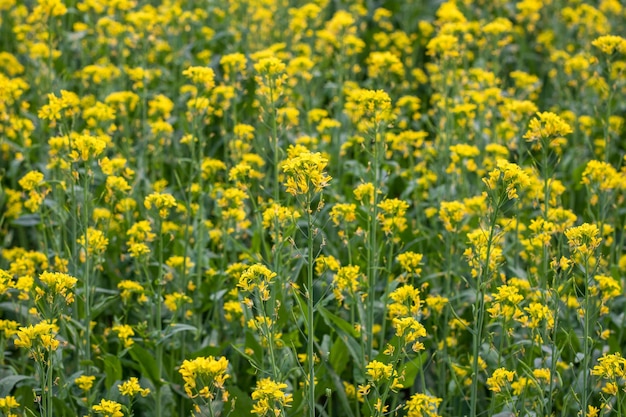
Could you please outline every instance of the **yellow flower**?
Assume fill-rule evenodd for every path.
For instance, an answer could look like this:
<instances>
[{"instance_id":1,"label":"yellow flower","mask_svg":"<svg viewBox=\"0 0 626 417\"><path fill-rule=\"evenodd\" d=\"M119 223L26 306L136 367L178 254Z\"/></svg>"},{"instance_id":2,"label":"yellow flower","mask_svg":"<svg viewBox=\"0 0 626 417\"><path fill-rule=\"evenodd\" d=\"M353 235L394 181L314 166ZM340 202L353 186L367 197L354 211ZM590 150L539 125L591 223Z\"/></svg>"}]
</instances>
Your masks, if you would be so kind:
<instances>
[{"instance_id":1,"label":"yellow flower","mask_svg":"<svg viewBox=\"0 0 626 417\"><path fill-rule=\"evenodd\" d=\"M215 79L215 74L212 68L207 67L195 66L191 66L182 72L183 75L191 80L195 84L203 85L206 90L212 89L215 85L214 77Z\"/></svg>"},{"instance_id":2,"label":"yellow flower","mask_svg":"<svg viewBox=\"0 0 626 417\"><path fill-rule=\"evenodd\" d=\"M159 193L155 192L147 196L144 200L144 205L146 209L151 210L153 207L159 210L159 216L164 219L168 216L171 208L175 208L177 205L176 199L170 194L164 193Z\"/></svg>"},{"instance_id":3,"label":"yellow flower","mask_svg":"<svg viewBox=\"0 0 626 417\"><path fill-rule=\"evenodd\" d=\"M135 377L131 377L130 379L117 386L121 395L126 396L133 397L139 393L142 397L146 397L150 392L150 388L141 388L138 379Z\"/></svg>"},{"instance_id":4,"label":"yellow flower","mask_svg":"<svg viewBox=\"0 0 626 417\"><path fill-rule=\"evenodd\" d=\"M626 52L626 39L620 36L610 35L605 35L599 37L592 41L592 45L600 50L607 55L611 55L616 52Z\"/></svg>"},{"instance_id":5,"label":"yellow flower","mask_svg":"<svg viewBox=\"0 0 626 417\"><path fill-rule=\"evenodd\" d=\"M229 377L227 370L229 363L227 359L223 357L217 359L212 356L207 357L199 357L195 359L183 361L179 371L185 383L184 388L187 394L192 398L199 396L209 399L213 399L214 395L214 389L224 390L224 383Z\"/></svg>"},{"instance_id":6,"label":"yellow flower","mask_svg":"<svg viewBox=\"0 0 626 417\"><path fill-rule=\"evenodd\" d=\"M192 304L192 299L188 296L180 292L175 293L171 294L165 294L164 304L169 311L175 312L179 309L185 304Z\"/></svg>"},{"instance_id":7,"label":"yellow flower","mask_svg":"<svg viewBox=\"0 0 626 417\"><path fill-rule=\"evenodd\" d=\"M78 280L70 275L63 273L58 273L44 272L39 277L40 281L45 284L52 297L59 295L64 298L67 304L71 304L74 300L74 295L72 291Z\"/></svg>"},{"instance_id":8,"label":"yellow flower","mask_svg":"<svg viewBox=\"0 0 626 417\"><path fill-rule=\"evenodd\" d=\"M538 141L544 139L553 138L566 135L572 133L572 129L570 125L554 113L550 112L538 112L536 117L531 120L529 124L529 128L523 137L530 142Z\"/></svg>"},{"instance_id":9,"label":"yellow flower","mask_svg":"<svg viewBox=\"0 0 626 417\"><path fill-rule=\"evenodd\" d=\"M626 377L626 358L623 358L619 352L612 354L605 354L597 360L599 364L594 367L591 371L591 375L595 375L608 380L614 381L618 379Z\"/></svg>"},{"instance_id":10,"label":"yellow flower","mask_svg":"<svg viewBox=\"0 0 626 417\"><path fill-rule=\"evenodd\" d=\"M0 398L0 411L5 415L8 417L18 417L18 415L10 412L11 409L18 408L20 405L14 396L6 396L2 398Z\"/></svg>"},{"instance_id":11,"label":"yellow flower","mask_svg":"<svg viewBox=\"0 0 626 417\"><path fill-rule=\"evenodd\" d=\"M19 185L26 191L30 191L43 184L44 175L38 171L30 171L25 175L18 181Z\"/></svg>"},{"instance_id":12,"label":"yellow flower","mask_svg":"<svg viewBox=\"0 0 626 417\"><path fill-rule=\"evenodd\" d=\"M133 345L134 341L131 337L135 335L134 331L131 326L124 324L120 325L116 325L111 328L115 332L125 348L128 348Z\"/></svg>"},{"instance_id":13,"label":"yellow flower","mask_svg":"<svg viewBox=\"0 0 626 417\"><path fill-rule=\"evenodd\" d=\"M564 232L567 238L570 249L583 255L583 256L592 255L594 251L598 248L602 240L599 236L599 230L597 226L593 224L585 223L579 226L569 228Z\"/></svg>"},{"instance_id":14,"label":"yellow flower","mask_svg":"<svg viewBox=\"0 0 626 417\"><path fill-rule=\"evenodd\" d=\"M276 416L280 415L280 409L284 407L289 407L293 399L291 394L287 394L283 391L288 387L286 383L279 383L274 381L269 378L265 378L258 381L252 395L252 399L256 402L253 406L252 413L257 414L262 417L269 415Z\"/></svg>"},{"instance_id":15,"label":"yellow flower","mask_svg":"<svg viewBox=\"0 0 626 417\"><path fill-rule=\"evenodd\" d=\"M14 346L29 349L34 349L43 348L44 350L53 351L57 349L59 345L59 341L54 338L58 330L58 326L48 321L43 321L37 324L21 327L16 334L17 338L14 342Z\"/></svg>"},{"instance_id":16,"label":"yellow flower","mask_svg":"<svg viewBox=\"0 0 626 417\"><path fill-rule=\"evenodd\" d=\"M95 376L81 375L74 380L75 383L81 390L85 392L89 391L92 387L96 377Z\"/></svg>"},{"instance_id":17,"label":"yellow flower","mask_svg":"<svg viewBox=\"0 0 626 417\"><path fill-rule=\"evenodd\" d=\"M494 371L491 377L490 376L486 381L489 389L494 392L499 393L506 386L507 382L512 382L515 375L515 371L509 371L504 368L499 368Z\"/></svg>"},{"instance_id":18,"label":"yellow flower","mask_svg":"<svg viewBox=\"0 0 626 417\"><path fill-rule=\"evenodd\" d=\"M287 188L287 192L295 196L306 194L310 192L320 193L327 186L332 178L326 174L325 170L328 160L319 153L304 152L283 162L282 168L286 178L284 184Z\"/></svg>"},{"instance_id":19,"label":"yellow flower","mask_svg":"<svg viewBox=\"0 0 626 417\"><path fill-rule=\"evenodd\" d=\"M508 199L519 198L518 192L529 187L531 183L529 175L516 164L512 163L500 158L497 162L497 168L490 172L487 177L483 178L483 181L490 190L496 190L500 181L505 188Z\"/></svg>"},{"instance_id":20,"label":"yellow flower","mask_svg":"<svg viewBox=\"0 0 626 417\"><path fill-rule=\"evenodd\" d=\"M114 401L110 401L103 398L98 405L92 406L92 410L97 414L103 415L103 417L124 417L122 410L122 405Z\"/></svg>"},{"instance_id":21,"label":"yellow flower","mask_svg":"<svg viewBox=\"0 0 626 417\"><path fill-rule=\"evenodd\" d=\"M411 274L419 275L423 269L421 267L422 263L423 255L421 254L410 251L408 251L397 256L397 259L404 271Z\"/></svg>"},{"instance_id":22,"label":"yellow flower","mask_svg":"<svg viewBox=\"0 0 626 417\"><path fill-rule=\"evenodd\" d=\"M407 412L407 417L439 417L437 410L439 405L442 401L442 399L419 393L416 393L408 400L404 408Z\"/></svg>"}]
</instances>

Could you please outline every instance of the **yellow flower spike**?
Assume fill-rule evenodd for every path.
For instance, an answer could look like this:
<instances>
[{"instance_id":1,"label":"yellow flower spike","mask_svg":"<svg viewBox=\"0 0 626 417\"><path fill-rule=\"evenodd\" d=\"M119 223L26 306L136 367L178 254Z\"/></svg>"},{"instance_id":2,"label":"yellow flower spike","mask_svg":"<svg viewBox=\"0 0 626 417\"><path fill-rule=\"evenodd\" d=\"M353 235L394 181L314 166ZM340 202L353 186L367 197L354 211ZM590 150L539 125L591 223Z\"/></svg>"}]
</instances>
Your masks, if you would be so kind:
<instances>
[{"instance_id":1,"label":"yellow flower spike","mask_svg":"<svg viewBox=\"0 0 626 417\"><path fill-rule=\"evenodd\" d=\"M74 383L84 392L85 392L89 391L92 387L96 377L92 375L91 376L85 375L81 375L74 380Z\"/></svg>"},{"instance_id":2,"label":"yellow flower spike","mask_svg":"<svg viewBox=\"0 0 626 417\"><path fill-rule=\"evenodd\" d=\"M171 208L175 208L177 205L176 199L170 194L164 193L159 193L155 192L147 196L144 200L144 205L146 209L150 210L154 207L155 209L159 210L159 215L162 219L166 218L169 214Z\"/></svg>"},{"instance_id":3,"label":"yellow flower spike","mask_svg":"<svg viewBox=\"0 0 626 417\"><path fill-rule=\"evenodd\" d=\"M104 417L124 417L124 413L122 411L122 405L114 401L106 400L107 399L102 399L99 404L92 406L92 409L95 413Z\"/></svg>"},{"instance_id":4,"label":"yellow flower spike","mask_svg":"<svg viewBox=\"0 0 626 417\"><path fill-rule=\"evenodd\" d=\"M201 85L207 90L212 89L215 85L215 74L212 68L206 67L196 66L192 66L185 69L182 73L183 75L191 80L194 84Z\"/></svg>"},{"instance_id":5,"label":"yellow flower spike","mask_svg":"<svg viewBox=\"0 0 626 417\"><path fill-rule=\"evenodd\" d=\"M287 384L276 382L269 378L265 378L258 381L254 390L252 393L252 398L255 402L252 411L253 414L257 414L262 417L269 415L276 416L280 415L280 408L285 407L290 407L293 399L291 394L287 394L283 391L288 388Z\"/></svg>"},{"instance_id":6,"label":"yellow flower spike","mask_svg":"<svg viewBox=\"0 0 626 417\"><path fill-rule=\"evenodd\" d=\"M486 382L488 387L492 392L499 393L508 383L512 382L515 375L515 371L509 371L504 368L500 368L495 370L491 377L488 378Z\"/></svg>"},{"instance_id":7,"label":"yellow flower spike","mask_svg":"<svg viewBox=\"0 0 626 417\"><path fill-rule=\"evenodd\" d=\"M118 385L118 389L121 395L131 397L133 397L139 394L143 397L146 397L150 392L150 388L142 388L139 383L138 379L135 377L131 377L130 379Z\"/></svg>"},{"instance_id":8,"label":"yellow flower spike","mask_svg":"<svg viewBox=\"0 0 626 417\"><path fill-rule=\"evenodd\" d=\"M442 399L419 393L416 393L409 399L404 407L407 412L407 417L440 417L437 411Z\"/></svg>"},{"instance_id":9,"label":"yellow flower spike","mask_svg":"<svg viewBox=\"0 0 626 417\"><path fill-rule=\"evenodd\" d=\"M591 44L607 55L611 55L615 53L615 52L626 53L626 39L620 36L612 35L605 35L599 37L594 40Z\"/></svg>"},{"instance_id":10,"label":"yellow flower spike","mask_svg":"<svg viewBox=\"0 0 626 417\"><path fill-rule=\"evenodd\" d=\"M567 135L573 132L571 126L557 115L551 112L538 112L536 117L531 120L529 124L529 128L523 137L529 142L533 142Z\"/></svg>"},{"instance_id":11,"label":"yellow flower spike","mask_svg":"<svg viewBox=\"0 0 626 417\"><path fill-rule=\"evenodd\" d=\"M330 184L331 177L326 174L325 170L328 160L319 153L304 152L283 162L282 167L285 177L284 185L286 186L287 192L295 196L307 194L311 192L318 193Z\"/></svg>"},{"instance_id":12,"label":"yellow flower spike","mask_svg":"<svg viewBox=\"0 0 626 417\"><path fill-rule=\"evenodd\" d=\"M44 272L39 277L40 281L45 284L49 291L54 295L59 295L64 298L67 304L71 304L74 300L73 290L78 280L70 275L63 273Z\"/></svg>"}]
</instances>

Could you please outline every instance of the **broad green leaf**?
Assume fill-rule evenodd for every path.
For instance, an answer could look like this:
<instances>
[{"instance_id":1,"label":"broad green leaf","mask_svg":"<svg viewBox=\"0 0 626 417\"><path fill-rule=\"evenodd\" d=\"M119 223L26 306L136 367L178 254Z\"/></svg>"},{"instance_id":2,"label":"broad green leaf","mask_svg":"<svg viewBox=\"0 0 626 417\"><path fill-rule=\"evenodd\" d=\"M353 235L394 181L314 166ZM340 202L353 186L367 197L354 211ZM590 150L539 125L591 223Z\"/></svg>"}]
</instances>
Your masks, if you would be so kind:
<instances>
[{"instance_id":1,"label":"broad green leaf","mask_svg":"<svg viewBox=\"0 0 626 417\"><path fill-rule=\"evenodd\" d=\"M129 353L135 362L140 365L144 375L148 377L155 386L159 386L163 385L159 373L159 369L156 360L152 354L145 349L135 343L130 350L129 348Z\"/></svg>"},{"instance_id":2,"label":"broad green leaf","mask_svg":"<svg viewBox=\"0 0 626 417\"><path fill-rule=\"evenodd\" d=\"M105 386L108 390L112 387L115 382L121 380L123 376L121 362L119 358L115 355L110 354L106 353L103 357L105 377Z\"/></svg>"}]
</instances>

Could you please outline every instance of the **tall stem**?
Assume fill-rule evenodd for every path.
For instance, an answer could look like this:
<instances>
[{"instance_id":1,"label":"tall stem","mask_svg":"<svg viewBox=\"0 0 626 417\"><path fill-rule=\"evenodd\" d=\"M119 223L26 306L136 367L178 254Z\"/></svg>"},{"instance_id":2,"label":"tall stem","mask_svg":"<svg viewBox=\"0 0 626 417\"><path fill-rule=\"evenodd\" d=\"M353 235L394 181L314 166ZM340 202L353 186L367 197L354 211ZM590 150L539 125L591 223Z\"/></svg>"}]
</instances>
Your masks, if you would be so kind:
<instances>
[{"instance_id":1,"label":"tall stem","mask_svg":"<svg viewBox=\"0 0 626 417\"><path fill-rule=\"evenodd\" d=\"M471 390L470 405L470 413L471 417L477 417L478 384L478 370L480 345L482 341L482 335L484 324L484 318L485 308L484 304L485 290L485 284L491 273L489 266L494 235L495 226L501 202L500 199L496 205L489 227L490 226L485 262L481 272L478 276L476 291L476 299L474 305L474 316L475 328L473 334L473 349Z\"/></svg>"},{"instance_id":2,"label":"tall stem","mask_svg":"<svg viewBox=\"0 0 626 417\"><path fill-rule=\"evenodd\" d=\"M159 225L158 229L159 237L159 265L156 285L155 304L156 311L155 316L156 338L157 336L156 348L157 374L157 378L161 378L163 359L163 344L161 343L162 327L161 314L162 316L162 290L163 268L164 260L163 247L164 245L162 231L162 223L159 219ZM160 381L155 381L156 399L156 417L162 417L162 391Z\"/></svg>"},{"instance_id":3,"label":"tall stem","mask_svg":"<svg viewBox=\"0 0 626 417\"><path fill-rule=\"evenodd\" d=\"M307 317L308 326L307 343L309 398L309 417L315 417L315 391L314 346L314 307L313 280L313 224L314 222L310 206L312 201L309 194L306 199L306 207L308 224L307 249Z\"/></svg>"}]
</instances>

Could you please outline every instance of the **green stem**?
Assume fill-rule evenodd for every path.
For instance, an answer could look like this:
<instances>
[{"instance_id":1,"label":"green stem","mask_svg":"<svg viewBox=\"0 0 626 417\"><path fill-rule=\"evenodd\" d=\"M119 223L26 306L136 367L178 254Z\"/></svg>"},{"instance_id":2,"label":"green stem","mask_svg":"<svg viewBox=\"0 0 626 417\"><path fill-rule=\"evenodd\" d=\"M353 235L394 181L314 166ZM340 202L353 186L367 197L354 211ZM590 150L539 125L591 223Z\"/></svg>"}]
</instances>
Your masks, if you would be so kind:
<instances>
[{"instance_id":1,"label":"green stem","mask_svg":"<svg viewBox=\"0 0 626 417\"><path fill-rule=\"evenodd\" d=\"M478 369L480 345L482 341L482 336L484 324L484 309L485 284L488 279L491 272L489 268L492 247L494 236L494 232L499 210L502 202L498 201L491 219L485 262L483 268L484 268L478 276L476 291L476 299L474 305L474 321L476 324L473 334L473 346L472 351L473 355L472 366L471 394L470 401L470 413L471 417L477 417L478 386Z\"/></svg>"},{"instance_id":2,"label":"green stem","mask_svg":"<svg viewBox=\"0 0 626 417\"><path fill-rule=\"evenodd\" d=\"M380 145L377 140L379 133L379 126L377 125L375 130L371 139L373 143L373 158L374 164L373 168L374 188L373 204L371 208L371 216L369 224L369 241L367 257L368 259L368 278L367 313L366 333L367 337L366 361L371 361L373 354L373 341L374 337L373 332L374 318L375 287L377 282L378 262L377 222L378 210L378 194L380 182Z\"/></svg>"},{"instance_id":3,"label":"green stem","mask_svg":"<svg viewBox=\"0 0 626 417\"><path fill-rule=\"evenodd\" d=\"M159 260L156 286L155 303L156 312L155 316L156 338L157 336L156 348L157 376L160 380L162 374L163 358L163 344L161 343L162 327L161 314L162 316L162 286L164 257L164 246L162 230L162 223L159 219L158 225L159 241ZM162 417L162 391L160 381L155 381L156 400L156 417Z\"/></svg>"},{"instance_id":4,"label":"green stem","mask_svg":"<svg viewBox=\"0 0 626 417\"><path fill-rule=\"evenodd\" d=\"M583 417L587 417L588 405L588 401L589 377L590 349L589 339L591 318L590 315L589 276L588 267L588 255L585 258L585 270L584 283L585 287L584 306L583 329L583 362L582 366L583 378L583 384L581 396L582 398L582 409Z\"/></svg>"},{"instance_id":5,"label":"green stem","mask_svg":"<svg viewBox=\"0 0 626 417\"><path fill-rule=\"evenodd\" d=\"M309 398L309 417L315 417L315 385L314 352L314 307L313 274L313 238L314 240L313 231L314 222L310 207L311 203L310 195L307 195L305 209L307 212L308 227L307 246L307 319L308 326L307 333L308 378Z\"/></svg>"},{"instance_id":6,"label":"green stem","mask_svg":"<svg viewBox=\"0 0 626 417\"><path fill-rule=\"evenodd\" d=\"M91 347L90 343L91 329L91 279L88 231L88 222L90 217L88 203L89 177L86 172L84 173L85 178L83 186L83 213L85 225L83 235L85 240L84 247L85 253L84 282L85 317L85 358L87 361L91 361ZM89 170L85 166L86 171Z\"/></svg>"}]
</instances>

